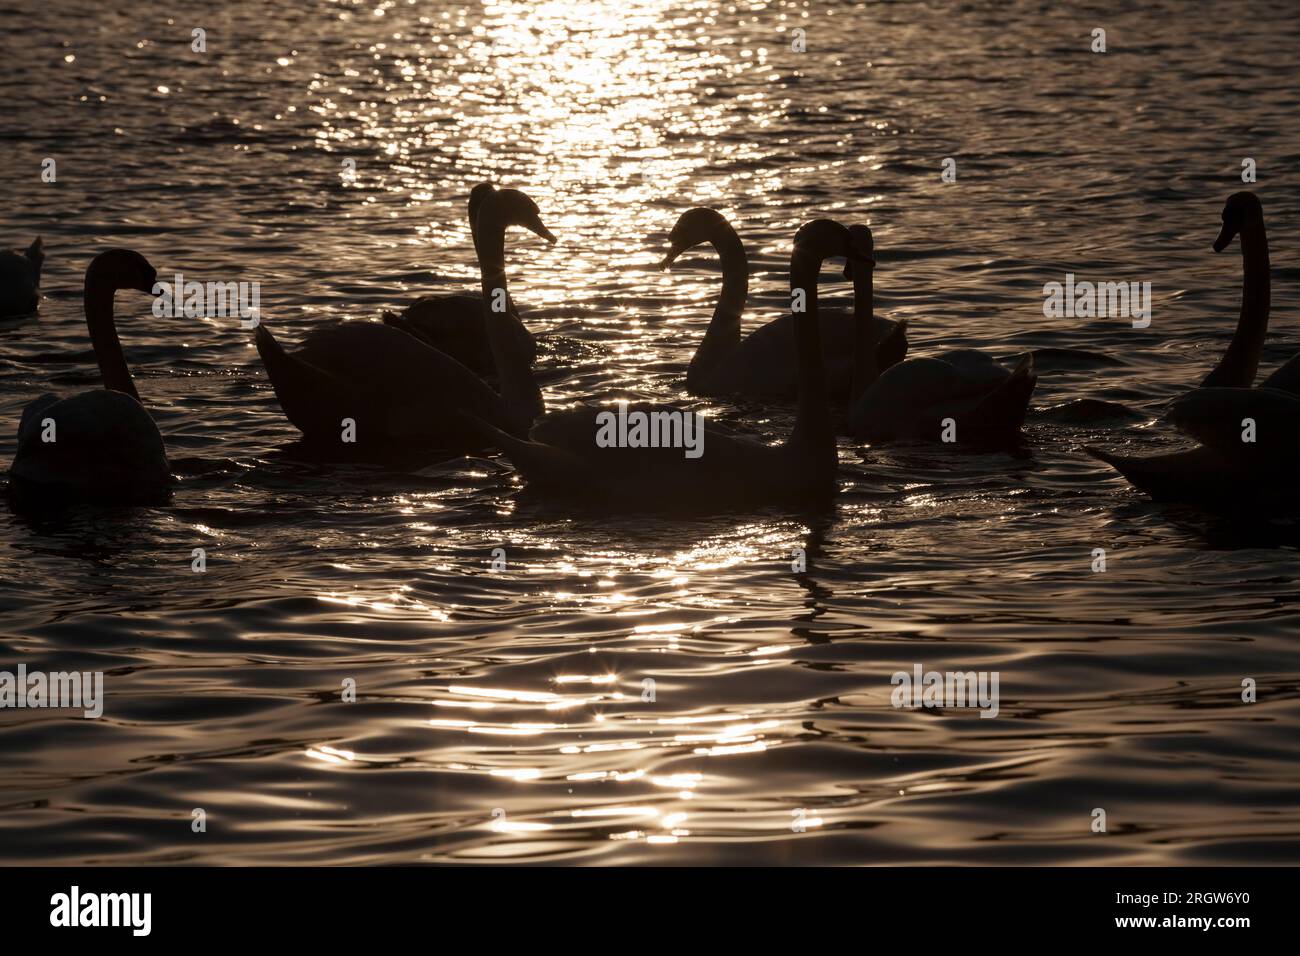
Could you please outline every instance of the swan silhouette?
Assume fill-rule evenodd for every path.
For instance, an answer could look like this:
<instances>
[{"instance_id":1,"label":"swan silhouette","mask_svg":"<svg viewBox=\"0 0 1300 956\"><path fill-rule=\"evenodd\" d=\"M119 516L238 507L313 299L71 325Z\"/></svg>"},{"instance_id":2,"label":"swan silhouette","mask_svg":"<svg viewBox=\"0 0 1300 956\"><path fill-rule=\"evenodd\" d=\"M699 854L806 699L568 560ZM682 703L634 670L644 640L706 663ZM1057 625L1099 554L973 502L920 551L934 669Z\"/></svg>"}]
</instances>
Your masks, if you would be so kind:
<instances>
[{"instance_id":1,"label":"swan silhouette","mask_svg":"<svg viewBox=\"0 0 1300 956\"><path fill-rule=\"evenodd\" d=\"M496 370L483 315L481 296L474 292L422 296L399 313L388 312L383 315L384 323L405 331L484 377L495 376ZM521 321L513 299L507 304L512 321L507 328L518 340L515 348L531 362L535 360L536 346L533 337ZM496 191L490 183L480 183L471 190L468 203L468 213L471 231L477 249L478 213L485 198Z\"/></svg>"},{"instance_id":2,"label":"swan silhouette","mask_svg":"<svg viewBox=\"0 0 1300 956\"><path fill-rule=\"evenodd\" d=\"M256 345L285 416L309 439L340 441L350 420L356 443L374 445L418 439L445 449L472 450L478 433L456 412L464 410L511 433L523 434L542 409L540 392L532 375L531 361L510 332L511 317L504 311L487 322L487 333L500 383L500 394L462 363L393 326L377 322L347 321L312 330L293 353L282 348L264 323L256 331ZM537 206L522 192L505 188L486 195L478 212L477 245L483 299L482 311L489 312L493 303L509 301L504 261L505 232L509 225L522 226L553 243L556 239L542 223Z\"/></svg>"},{"instance_id":3,"label":"swan silhouette","mask_svg":"<svg viewBox=\"0 0 1300 956\"><path fill-rule=\"evenodd\" d=\"M0 318L27 315L38 311L40 274L44 257L42 241L38 236L24 253L0 249Z\"/></svg>"},{"instance_id":4,"label":"swan silhouette","mask_svg":"<svg viewBox=\"0 0 1300 956\"><path fill-rule=\"evenodd\" d=\"M666 269L688 249L705 244L712 245L720 259L723 275L721 293L704 338L688 366L686 385L691 394L709 396L739 395L773 399L793 399L798 393L800 375L796 344L796 316L791 312L759 327L742 338L742 317L748 290L748 266L744 246L734 228L717 210L698 206L682 213L669 235L670 249L659 266ZM854 349L859 322L855 313L822 310L818 319L827 387L832 397L847 401L852 390ZM906 325L885 320L870 320L869 331L873 345L871 356L887 363L900 361L907 353Z\"/></svg>"},{"instance_id":5,"label":"swan silhouette","mask_svg":"<svg viewBox=\"0 0 1300 956\"><path fill-rule=\"evenodd\" d=\"M817 279L822 262L831 256L860 257L867 253L854 247L845 226L823 218L804 225L795 236L790 281L793 297L802 298L806 309L795 316L799 396L793 433L780 445L769 445L705 422L700 456L688 457L680 447L601 447L597 441L599 415L609 411L588 406L549 413L535 424L527 441L516 438L485 422L476 423L523 475L531 487L547 495L579 500L586 504L611 504L626 510L668 510L704 507L743 507L775 503L812 502L833 494L837 460L836 441L829 410L818 314ZM686 415L676 406L638 402L627 410L652 415Z\"/></svg>"},{"instance_id":6,"label":"swan silhouette","mask_svg":"<svg viewBox=\"0 0 1300 956\"><path fill-rule=\"evenodd\" d=\"M21 495L43 499L58 497L100 503L141 503L166 497L172 481L164 444L156 424L140 402L120 344L114 320L114 294L119 290L134 290L153 294L157 272L141 254L127 249L111 249L97 255L86 270L84 289L85 316L104 388L65 398L46 393L24 408L18 434L18 446L10 471L12 488Z\"/></svg>"},{"instance_id":7,"label":"swan silhouette","mask_svg":"<svg viewBox=\"0 0 1300 956\"><path fill-rule=\"evenodd\" d=\"M1243 272L1241 308L1237 327L1223 358L1202 382L1201 387L1249 388L1254 382L1269 318L1271 294L1269 250L1261 202L1253 192L1243 191L1230 195L1223 209L1221 230L1212 247L1216 253L1223 251L1235 237L1240 237Z\"/></svg>"},{"instance_id":8,"label":"swan silhouette","mask_svg":"<svg viewBox=\"0 0 1300 956\"><path fill-rule=\"evenodd\" d=\"M913 358L894 364L879 360L875 369L869 361L870 338L861 332L855 346L861 387L849 410L849 433L870 442L912 439L939 441L944 438L951 420L957 442L972 439L978 442L1003 441L1019 434L1036 381L1031 355L1026 357L1010 372L985 353L969 349L951 350L932 357ZM874 306L872 277L875 264L874 256L850 261L845 269L855 280L855 301L863 312L864 326L871 321ZM874 249L869 228L857 224L850 229L859 245Z\"/></svg>"},{"instance_id":9,"label":"swan silhouette","mask_svg":"<svg viewBox=\"0 0 1300 956\"><path fill-rule=\"evenodd\" d=\"M1243 266L1242 298L1239 322L1224 356L1199 387L1174 399L1165 409L1165 418L1175 428L1201 443L1196 448L1149 456L1117 455L1088 445L1084 451L1110 465L1134 485L1157 500L1231 504L1269 499L1293 482L1295 465L1300 461L1300 353L1265 379L1258 388L1252 388L1268 322L1271 300L1269 250L1261 203L1255 194L1245 191L1230 195L1223 209L1221 230L1212 247L1217 254L1240 237Z\"/></svg>"}]
</instances>

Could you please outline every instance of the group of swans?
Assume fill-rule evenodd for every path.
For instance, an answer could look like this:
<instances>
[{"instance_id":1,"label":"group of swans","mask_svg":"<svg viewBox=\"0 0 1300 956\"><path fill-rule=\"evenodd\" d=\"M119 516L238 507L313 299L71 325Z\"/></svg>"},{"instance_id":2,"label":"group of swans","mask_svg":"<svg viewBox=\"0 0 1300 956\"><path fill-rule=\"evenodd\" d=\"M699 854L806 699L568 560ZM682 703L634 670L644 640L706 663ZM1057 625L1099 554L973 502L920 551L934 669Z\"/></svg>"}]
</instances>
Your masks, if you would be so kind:
<instances>
[{"instance_id":1,"label":"group of swans","mask_svg":"<svg viewBox=\"0 0 1300 956\"><path fill-rule=\"evenodd\" d=\"M470 195L471 232L480 270L480 294L428 296L380 322L347 321L314 329L295 349L286 350L264 324L255 331L257 349L285 416L310 440L338 441L346 427L373 444L420 442L459 452L497 446L533 487L554 495L622 502L635 508L690 503L753 504L819 498L833 489L838 456L831 398L847 402L842 431L873 443L902 439L938 440L946 426L964 437L1004 439L1020 432L1036 379L1029 356L1009 370L978 350L959 350L908 359L907 324L874 316L875 247L869 228L820 218L803 225L794 238L790 275L791 312L741 337L748 278L744 248L734 228L715 210L697 207L682 214L670 234L665 269L692 247L710 244L721 258L724 285L707 332L687 371L686 386L693 395L796 399L794 430L782 444L767 445L710 422L704 425L705 456L685 457L680 448L604 447L595 441L600 406L582 405L545 414L532 366L537 350L508 291L504 241L509 226L521 227L554 244L535 203L522 192L481 184ZM1282 480L1300 444L1300 355L1252 389L1269 309L1269 264L1261 205L1252 193L1238 193L1228 199L1216 252L1240 236L1245 274L1240 322L1226 355L1199 388L1171 404L1168 420L1203 443L1193 451L1146 458L1123 457L1088 448L1153 496L1226 493L1251 476ZM172 481L161 435L138 397L113 324L115 291L153 292L155 269L139 253L114 248L95 257L86 273L84 311L105 388L62 400L46 394L24 409L11 476L20 488L66 492L90 500L146 501L166 493ZM851 313L819 309L817 287L819 271L829 258L843 258L855 292ZM39 239L24 256L0 257L1 301L9 301L21 258L34 289L42 257ZM1257 421L1261 441L1242 449L1240 419ZM676 406L642 403L632 412L688 414Z\"/></svg>"}]
</instances>

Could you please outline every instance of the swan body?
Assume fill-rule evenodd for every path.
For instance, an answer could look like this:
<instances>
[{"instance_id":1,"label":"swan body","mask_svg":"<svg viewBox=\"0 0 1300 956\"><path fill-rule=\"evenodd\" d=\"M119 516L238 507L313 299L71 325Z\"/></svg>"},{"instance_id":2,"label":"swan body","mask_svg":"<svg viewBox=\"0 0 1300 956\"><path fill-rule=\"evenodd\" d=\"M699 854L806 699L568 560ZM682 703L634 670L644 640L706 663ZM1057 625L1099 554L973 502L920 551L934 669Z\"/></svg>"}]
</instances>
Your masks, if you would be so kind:
<instances>
[{"instance_id":1,"label":"swan body","mask_svg":"<svg viewBox=\"0 0 1300 956\"><path fill-rule=\"evenodd\" d=\"M60 498L101 503L141 503L166 497L172 481L163 440L152 418L140 402L122 352L113 319L114 292L123 288L152 293L157 274L141 254L116 248L98 255L86 271L85 304L87 323L105 387L62 399L49 393L25 407L18 432L17 450L10 470L11 486L21 496L43 499Z\"/></svg>"},{"instance_id":2,"label":"swan body","mask_svg":"<svg viewBox=\"0 0 1300 956\"><path fill-rule=\"evenodd\" d=\"M683 212L669 235L670 249L660 266L666 268L689 248L710 243L721 257L724 287L706 334L687 371L687 388L692 394L711 396L739 395L767 399L790 400L798 394L799 371L796 342L796 316L790 312L741 336L741 322L748 286L748 266L744 247L735 230L719 212L704 206ZM853 313L823 310L817 318L824 372L830 394L841 401L849 398L854 374L854 346L859 322ZM897 362L908 350L904 324L873 319L870 323L871 338L882 361Z\"/></svg>"},{"instance_id":3,"label":"swan body","mask_svg":"<svg viewBox=\"0 0 1300 956\"><path fill-rule=\"evenodd\" d=\"M385 313L383 322L416 338L425 344L457 360L477 374L485 378L495 376L495 366L483 317L483 305L481 295L459 293L445 295L420 297L400 313ZM510 313L514 321L509 330L516 341L515 348L531 362L536 359L535 339L523 324L511 301Z\"/></svg>"},{"instance_id":4,"label":"swan body","mask_svg":"<svg viewBox=\"0 0 1300 956\"><path fill-rule=\"evenodd\" d=\"M1295 357L1268 377L1259 388L1252 388L1268 320L1271 296L1268 245L1261 204L1253 193L1244 191L1229 196L1222 213L1222 228L1212 247L1217 254L1240 235L1243 264L1242 306L1238 324L1225 355L1198 388L1177 397L1165 410L1167 421L1202 444L1190 450L1151 456L1125 456L1089 447L1085 451L1119 471L1131 484L1158 500L1245 506L1291 501L1300 457L1300 356ZM1253 425L1252 441L1245 440L1248 419Z\"/></svg>"},{"instance_id":5,"label":"swan body","mask_svg":"<svg viewBox=\"0 0 1300 956\"><path fill-rule=\"evenodd\" d=\"M256 331L256 345L285 416L310 439L342 441L350 419L353 439L360 444L381 444L419 439L447 449L472 450L478 431L466 425L464 413L520 435L541 411L541 395L532 376L530 359L518 350L508 313L493 314L488 336L501 387L499 394L462 362L390 325L365 321L343 322L312 330L295 351L286 351L263 323ZM479 210L477 240L484 295L482 311L490 313L486 303L505 291L504 238L507 225L521 225L554 242L531 200L517 190L499 190L486 195Z\"/></svg>"},{"instance_id":6,"label":"swan body","mask_svg":"<svg viewBox=\"0 0 1300 956\"><path fill-rule=\"evenodd\" d=\"M10 317L26 315L36 312L39 305L40 272L44 257L42 240L38 237L23 253L7 250L0 250L0 317Z\"/></svg>"},{"instance_id":7,"label":"swan body","mask_svg":"<svg viewBox=\"0 0 1300 956\"><path fill-rule=\"evenodd\" d=\"M701 455L690 458L681 447L601 447L597 441L597 415L609 410L585 406L548 414L535 424L527 440L516 438L482 422L486 437L498 446L527 480L531 489L585 504L612 504L623 510L682 510L815 501L833 494L837 459L834 432L830 420L817 317L817 275L824 258L859 255L844 226L829 220L816 220L802 227L796 236L791 268L791 288L803 293L807 309L797 320L797 356L799 371L798 413L793 434L782 444L768 445L706 422ZM672 415L690 414L670 405L638 404L631 410Z\"/></svg>"},{"instance_id":8,"label":"swan body","mask_svg":"<svg viewBox=\"0 0 1300 956\"><path fill-rule=\"evenodd\" d=\"M451 294L422 296L399 313L386 312L382 321L419 339L427 345L457 360L480 376L487 377L495 375L496 369L489 343L480 294L455 293ZM531 362L535 360L536 350L535 340L520 319L513 299L508 307L513 321L508 329L517 340L516 347ZM477 218L484 200L496 190L490 183L480 183L471 190L468 205L468 212L471 230L477 249Z\"/></svg>"},{"instance_id":9,"label":"swan body","mask_svg":"<svg viewBox=\"0 0 1300 956\"><path fill-rule=\"evenodd\" d=\"M352 320L312 330L295 351L287 352L263 324L255 331L257 347L285 416L309 439L340 440L347 419L354 423L357 442L368 445L422 439L446 448L471 448L473 435L450 410L459 408L517 429L502 398L476 374L451 357L386 324Z\"/></svg>"},{"instance_id":10,"label":"swan body","mask_svg":"<svg viewBox=\"0 0 1300 956\"><path fill-rule=\"evenodd\" d=\"M955 424L955 440L1004 441L1019 434L1036 381L1031 354L1010 371L985 353L971 349L950 350L931 357L914 358L892 364L878 356L875 364L880 371L870 369L862 357L872 348L868 332L860 325L856 363L860 384L849 410L849 432L865 441L921 440L940 441L949 436L948 422ZM874 309L872 278L875 257L847 264L846 271L855 282L855 309L861 318L871 317ZM874 249L868 227L856 225L850 228L860 243Z\"/></svg>"},{"instance_id":11,"label":"swan body","mask_svg":"<svg viewBox=\"0 0 1300 956\"><path fill-rule=\"evenodd\" d=\"M24 409L18 433L18 446L10 473L12 479L29 489L37 489L45 496L58 496L74 500L121 503L146 502L164 496L172 481L163 438L147 410L134 398L122 392L100 389L61 399L52 394L43 395ZM56 441L48 443L42 440L46 422L54 422Z\"/></svg>"},{"instance_id":12,"label":"swan body","mask_svg":"<svg viewBox=\"0 0 1300 956\"><path fill-rule=\"evenodd\" d=\"M850 430L857 438L874 442L901 440L942 440L946 419L955 422L957 441L972 435L985 440L1015 436L1022 426L1036 380L1031 360L1026 358L1013 370L1008 370L988 356L968 349L931 357L910 359L885 370L850 409Z\"/></svg>"}]
</instances>

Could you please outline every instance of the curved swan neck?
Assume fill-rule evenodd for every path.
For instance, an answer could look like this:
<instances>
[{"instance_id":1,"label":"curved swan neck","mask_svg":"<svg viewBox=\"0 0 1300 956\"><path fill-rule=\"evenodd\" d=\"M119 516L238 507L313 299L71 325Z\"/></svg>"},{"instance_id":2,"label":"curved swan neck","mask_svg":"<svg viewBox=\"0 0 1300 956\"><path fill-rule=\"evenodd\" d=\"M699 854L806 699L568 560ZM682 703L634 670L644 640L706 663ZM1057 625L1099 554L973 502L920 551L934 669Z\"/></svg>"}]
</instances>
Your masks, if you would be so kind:
<instances>
[{"instance_id":1,"label":"curved swan neck","mask_svg":"<svg viewBox=\"0 0 1300 956\"><path fill-rule=\"evenodd\" d=\"M85 314L94 352L100 369L103 384L106 389L122 392L139 400L119 339L114 320L114 285L103 277L88 272L85 281L83 297Z\"/></svg>"},{"instance_id":2,"label":"curved swan neck","mask_svg":"<svg viewBox=\"0 0 1300 956\"><path fill-rule=\"evenodd\" d=\"M791 263L791 284L792 300L802 289L804 310L795 314L798 378L798 401L796 422L788 444L798 455L809 458L816 467L834 469L836 461L836 445L828 408L828 395L823 364L818 313L817 282L822 260L816 256L796 250Z\"/></svg>"},{"instance_id":3,"label":"curved swan neck","mask_svg":"<svg viewBox=\"0 0 1300 956\"><path fill-rule=\"evenodd\" d=\"M1270 261L1266 231L1262 217L1248 222L1239 233L1243 268L1242 298L1239 320L1231 342L1222 360L1202 383L1202 387L1249 387L1253 384L1268 323L1271 301Z\"/></svg>"},{"instance_id":4,"label":"curved swan neck","mask_svg":"<svg viewBox=\"0 0 1300 956\"><path fill-rule=\"evenodd\" d=\"M854 355L850 402L854 402L879 376L880 372L872 342L874 311L874 270L859 262L853 270L854 299L853 304L854 326Z\"/></svg>"},{"instance_id":5,"label":"curved swan neck","mask_svg":"<svg viewBox=\"0 0 1300 956\"><path fill-rule=\"evenodd\" d=\"M499 210L489 199L480 211L475 242L480 268L482 295L487 337L497 371L501 398L514 420L511 424L518 430L525 430L543 411L541 392L535 380L529 360L514 347L516 338L506 323L519 321L512 313L505 270L504 250L506 223ZM499 303L503 311L495 309Z\"/></svg>"},{"instance_id":6,"label":"curved swan neck","mask_svg":"<svg viewBox=\"0 0 1300 956\"><path fill-rule=\"evenodd\" d=\"M690 389L698 384L698 378L709 373L732 351L740 345L742 316L748 289L748 263L743 244L733 227L727 222L723 231L710 241L719 256L723 277L721 293L703 341L691 361L687 372L687 384Z\"/></svg>"}]
</instances>

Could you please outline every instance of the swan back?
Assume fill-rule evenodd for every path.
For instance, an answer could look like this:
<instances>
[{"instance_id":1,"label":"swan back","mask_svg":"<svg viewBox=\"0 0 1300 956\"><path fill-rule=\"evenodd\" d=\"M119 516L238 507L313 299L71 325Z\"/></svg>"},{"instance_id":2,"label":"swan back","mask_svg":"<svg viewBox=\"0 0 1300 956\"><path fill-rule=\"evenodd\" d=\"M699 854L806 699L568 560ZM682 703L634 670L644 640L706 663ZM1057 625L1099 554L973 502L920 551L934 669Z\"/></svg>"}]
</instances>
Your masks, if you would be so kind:
<instances>
[{"instance_id":1,"label":"swan back","mask_svg":"<svg viewBox=\"0 0 1300 956\"><path fill-rule=\"evenodd\" d=\"M165 497L172 483L164 442L151 416L137 400L122 392L100 389L61 399L49 393L25 407L19 429L17 451L9 474L21 493L46 497L61 496L94 502L144 502Z\"/></svg>"},{"instance_id":2,"label":"swan back","mask_svg":"<svg viewBox=\"0 0 1300 956\"><path fill-rule=\"evenodd\" d=\"M36 238L24 254L8 250L0 250L0 316L16 316L29 314L37 310L39 303L39 287L41 267L44 259L42 239Z\"/></svg>"}]
</instances>

